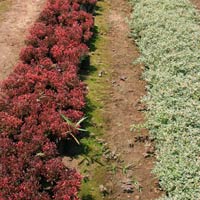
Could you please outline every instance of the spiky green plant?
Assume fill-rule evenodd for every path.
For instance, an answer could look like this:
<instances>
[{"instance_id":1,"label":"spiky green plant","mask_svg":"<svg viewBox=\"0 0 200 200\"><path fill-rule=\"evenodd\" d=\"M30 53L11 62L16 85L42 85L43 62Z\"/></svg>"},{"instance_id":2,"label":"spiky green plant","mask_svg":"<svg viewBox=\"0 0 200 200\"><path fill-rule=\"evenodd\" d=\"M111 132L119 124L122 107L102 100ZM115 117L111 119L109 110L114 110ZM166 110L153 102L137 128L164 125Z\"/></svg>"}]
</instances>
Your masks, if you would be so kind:
<instances>
[{"instance_id":1,"label":"spiky green plant","mask_svg":"<svg viewBox=\"0 0 200 200\"><path fill-rule=\"evenodd\" d=\"M74 123L64 115L62 113L61 116L66 122L69 126L79 131L83 131L84 132L88 130L80 128L80 124L85 120L88 118L86 117L84 117L80 119L77 123ZM79 141L75 136L72 131L72 130L69 129L69 131L67 133L74 139L76 143L80 145L80 142Z\"/></svg>"}]
</instances>

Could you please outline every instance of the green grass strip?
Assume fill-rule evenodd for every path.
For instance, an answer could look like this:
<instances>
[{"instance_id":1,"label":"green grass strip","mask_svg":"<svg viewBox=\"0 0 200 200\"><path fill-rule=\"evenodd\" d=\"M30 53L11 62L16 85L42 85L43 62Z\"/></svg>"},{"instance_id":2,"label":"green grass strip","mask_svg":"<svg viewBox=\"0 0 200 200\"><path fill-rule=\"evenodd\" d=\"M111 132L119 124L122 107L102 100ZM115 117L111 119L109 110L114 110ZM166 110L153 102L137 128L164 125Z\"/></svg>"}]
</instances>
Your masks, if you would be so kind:
<instances>
[{"instance_id":1,"label":"green grass strip","mask_svg":"<svg viewBox=\"0 0 200 200\"><path fill-rule=\"evenodd\" d=\"M147 113L147 126L156 142L157 152L157 163L154 170L160 180L160 184L167 194L160 199L169 200L200 200L200 17L198 12L188 0L129 0L133 3L134 9L130 23L132 30L132 34L136 41L142 55L140 62L144 63L145 67L144 77L148 83L147 89L148 93L144 100L150 110Z\"/></svg>"}]
</instances>

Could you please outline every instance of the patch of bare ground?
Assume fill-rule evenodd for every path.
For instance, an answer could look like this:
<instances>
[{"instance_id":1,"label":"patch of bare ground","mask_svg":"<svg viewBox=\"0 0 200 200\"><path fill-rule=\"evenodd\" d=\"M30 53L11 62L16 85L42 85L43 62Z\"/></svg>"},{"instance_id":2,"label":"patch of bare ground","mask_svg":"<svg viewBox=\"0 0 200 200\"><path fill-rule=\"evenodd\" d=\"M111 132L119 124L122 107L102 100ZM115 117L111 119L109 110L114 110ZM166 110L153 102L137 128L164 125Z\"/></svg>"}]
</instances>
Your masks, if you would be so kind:
<instances>
[{"instance_id":1,"label":"patch of bare ground","mask_svg":"<svg viewBox=\"0 0 200 200\"><path fill-rule=\"evenodd\" d=\"M200 0L191 0L192 3L199 9L200 9Z\"/></svg>"},{"instance_id":2,"label":"patch of bare ground","mask_svg":"<svg viewBox=\"0 0 200 200\"><path fill-rule=\"evenodd\" d=\"M5 79L12 70L18 59L18 58L21 48L24 44L25 37L27 34L28 29L33 23L37 18L43 7L45 2L47 1L43 0L13 0L8 11L4 13L3 18L0 23L0 80L1 80Z\"/></svg>"},{"instance_id":3,"label":"patch of bare ground","mask_svg":"<svg viewBox=\"0 0 200 200\"><path fill-rule=\"evenodd\" d=\"M110 98L106 99L104 110L107 123L107 130L105 134L105 138L112 152L120 157L117 165L112 167L115 171L107 177L107 182L106 186L112 193L105 198L111 200L115 199L124 200L130 199L135 200L148 200L155 199L161 196L162 192L159 188L157 179L152 173L153 166L155 161L153 144L148 135L148 131L143 131L140 133L130 132L130 125L134 123L144 123L145 121L143 112L146 106L141 104L140 100L146 93L145 88L146 82L142 80L142 67L138 65L134 67L133 61L139 57L139 54L136 46L133 41L129 37L130 30L126 21L130 15L131 11L131 7L126 0L109 0L110 8L105 17L109 24L110 30L108 34L108 41L107 48L110 54L110 71L111 77L108 84L111 84Z\"/></svg>"}]
</instances>

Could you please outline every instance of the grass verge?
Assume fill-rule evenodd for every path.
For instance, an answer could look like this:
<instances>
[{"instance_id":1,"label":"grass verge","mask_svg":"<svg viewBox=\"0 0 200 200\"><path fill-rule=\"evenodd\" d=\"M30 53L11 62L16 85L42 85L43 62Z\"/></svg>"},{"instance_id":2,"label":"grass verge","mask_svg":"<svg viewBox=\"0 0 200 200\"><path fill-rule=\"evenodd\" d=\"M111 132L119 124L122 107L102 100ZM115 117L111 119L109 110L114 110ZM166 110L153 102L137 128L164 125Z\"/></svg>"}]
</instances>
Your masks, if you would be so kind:
<instances>
[{"instance_id":1,"label":"grass verge","mask_svg":"<svg viewBox=\"0 0 200 200\"><path fill-rule=\"evenodd\" d=\"M109 76L107 69L109 65L109 55L106 49L107 39L107 35L109 28L105 18L105 12L108 12L109 6L107 2L103 1L98 1L96 8L95 21L95 26L94 30L95 34L91 42L90 47L91 51L90 56L90 64L88 69L83 67L81 74L81 79L87 84L89 92L87 96L87 106L85 112L88 118L86 122L85 121L85 126L88 132L88 137L83 138L81 141L82 145L87 148L86 149L83 154L79 156L81 173L86 177L83 180L81 189L80 196L82 200L101 200L106 194L101 191L100 190L99 186L105 184L105 179L107 172L108 164L103 157L104 146L101 141L101 139L105 131L105 127L106 123L103 114L104 113L103 106L108 94L109 87L106 84L106 80Z\"/></svg>"}]
</instances>

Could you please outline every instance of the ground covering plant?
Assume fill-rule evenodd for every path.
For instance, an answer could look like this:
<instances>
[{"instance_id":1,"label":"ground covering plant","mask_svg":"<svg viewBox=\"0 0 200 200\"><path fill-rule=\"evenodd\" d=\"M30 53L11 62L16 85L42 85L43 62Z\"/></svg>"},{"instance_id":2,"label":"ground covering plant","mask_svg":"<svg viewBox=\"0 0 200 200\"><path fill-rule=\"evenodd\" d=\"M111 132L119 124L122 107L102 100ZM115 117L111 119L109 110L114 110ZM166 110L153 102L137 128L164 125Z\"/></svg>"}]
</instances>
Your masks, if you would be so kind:
<instances>
[{"instance_id":1,"label":"ground covering plant","mask_svg":"<svg viewBox=\"0 0 200 200\"><path fill-rule=\"evenodd\" d=\"M144 100L148 107L147 118L148 119L147 126L156 142L157 152L157 163L154 171L158 176L160 180L160 184L166 192L165 196L160 199L169 200L196 200L200 198L200 116L200 25L200 17L197 11L188 0L130 0L133 4L134 8L130 24L133 31L132 34L142 54L140 61L144 63L145 67L144 76L148 84L147 89L148 93Z\"/></svg>"},{"instance_id":2,"label":"ground covering plant","mask_svg":"<svg viewBox=\"0 0 200 200\"><path fill-rule=\"evenodd\" d=\"M90 39L92 35L93 19L92 13L96 0L48 0L47 4L37 21L30 30L26 43L26 47L21 51L19 63L15 66L14 71L10 74L8 78L1 83L0 100L0 200L47 200L51 199L62 200L77 200L81 179L81 175L74 170L66 168L62 162L57 149L57 145L62 138L69 138L76 135L80 129L80 122L84 114L82 110L85 105L86 86L79 79L78 72L80 63L88 53L88 48L86 44ZM67 123L64 118L68 119L72 123ZM76 127L71 124L79 124Z\"/></svg>"}]
</instances>

